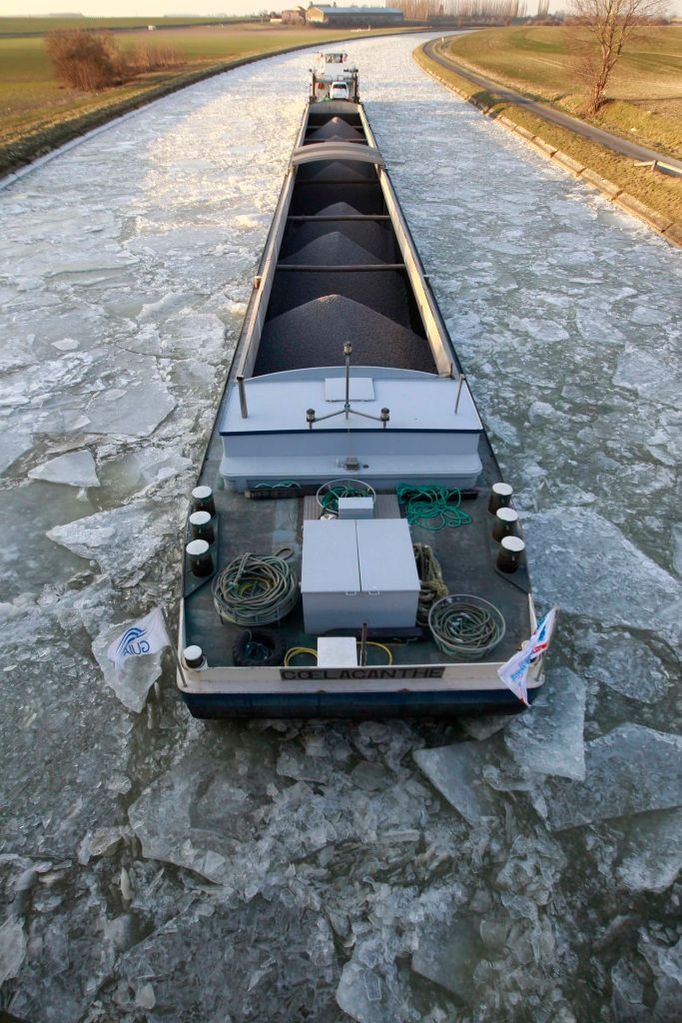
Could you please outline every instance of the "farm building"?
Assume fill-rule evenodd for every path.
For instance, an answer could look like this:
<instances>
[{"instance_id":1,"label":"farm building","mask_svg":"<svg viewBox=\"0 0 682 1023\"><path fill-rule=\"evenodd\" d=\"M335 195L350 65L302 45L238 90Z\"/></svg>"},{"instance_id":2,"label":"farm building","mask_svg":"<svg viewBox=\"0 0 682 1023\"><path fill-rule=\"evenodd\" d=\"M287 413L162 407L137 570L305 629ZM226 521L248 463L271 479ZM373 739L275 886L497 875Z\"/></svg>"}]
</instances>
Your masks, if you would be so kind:
<instances>
[{"instance_id":1,"label":"farm building","mask_svg":"<svg viewBox=\"0 0 682 1023\"><path fill-rule=\"evenodd\" d=\"M305 8L299 7L294 9L290 9L282 11L282 20L283 24L305 24L306 20L305 12Z\"/></svg>"},{"instance_id":2,"label":"farm building","mask_svg":"<svg viewBox=\"0 0 682 1023\"><path fill-rule=\"evenodd\" d=\"M395 8L383 7L347 7L325 6L311 6L306 11L306 20L309 25L331 27L353 27L364 28L370 26L384 26L401 24L404 20L404 12Z\"/></svg>"}]
</instances>

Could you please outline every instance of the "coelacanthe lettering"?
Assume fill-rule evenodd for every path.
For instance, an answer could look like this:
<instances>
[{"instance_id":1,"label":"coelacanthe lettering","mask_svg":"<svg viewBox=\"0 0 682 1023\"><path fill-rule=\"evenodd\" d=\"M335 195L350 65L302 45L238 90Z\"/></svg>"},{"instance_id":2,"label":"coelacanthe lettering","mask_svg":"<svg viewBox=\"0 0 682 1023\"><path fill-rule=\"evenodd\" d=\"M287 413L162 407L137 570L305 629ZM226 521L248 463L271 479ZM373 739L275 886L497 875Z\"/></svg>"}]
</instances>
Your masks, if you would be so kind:
<instances>
[{"instance_id":1,"label":"coelacanthe lettering","mask_svg":"<svg viewBox=\"0 0 682 1023\"><path fill-rule=\"evenodd\" d=\"M371 667L362 668L334 669L311 668L289 669L280 669L280 675L283 680L299 680L304 681L327 680L373 680L396 679L439 678L443 676L444 667L393 668Z\"/></svg>"}]
</instances>

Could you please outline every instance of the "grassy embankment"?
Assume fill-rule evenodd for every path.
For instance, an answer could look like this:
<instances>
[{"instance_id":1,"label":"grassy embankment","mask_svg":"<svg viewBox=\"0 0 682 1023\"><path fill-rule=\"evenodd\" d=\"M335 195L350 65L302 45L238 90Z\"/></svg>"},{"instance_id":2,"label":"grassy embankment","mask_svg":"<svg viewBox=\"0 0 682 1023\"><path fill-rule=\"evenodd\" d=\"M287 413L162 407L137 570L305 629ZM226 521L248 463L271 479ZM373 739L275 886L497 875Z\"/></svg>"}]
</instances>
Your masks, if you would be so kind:
<instances>
[{"instance_id":1,"label":"grassy embankment","mask_svg":"<svg viewBox=\"0 0 682 1023\"><path fill-rule=\"evenodd\" d=\"M275 27L268 24L242 23L223 26L134 31L117 35L116 40L124 51L131 52L140 44L172 49L178 54L179 64L171 68L138 76L133 80L100 93L80 93L61 87L55 78L45 47L45 36L28 36L0 39L0 176L101 124L160 96L259 55L272 53L307 45L324 47L335 40L349 37L347 32L308 29L304 27ZM14 31L8 24L16 22L27 32L26 24L49 22L52 28L69 27L58 19L0 19L0 33ZM80 27L88 19L78 19ZM123 23L132 19L118 19Z\"/></svg>"},{"instance_id":2,"label":"grassy embankment","mask_svg":"<svg viewBox=\"0 0 682 1023\"><path fill-rule=\"evenodd\" d=\"M218 22L244 22L245 18L198 17L114 17L48 17L0 17L0 35L42 35L57 29L76 29L115 30L136 28L147 31L149 24L154 24L160 29L186 24L198 25L206 23L214 24Z\"/></svg>"},{"instance_id":3,"label":"grassy embankment","mask_svg":"<svg viewBox=\"0 0 682 1023\"><path fill-rule=\"evenodd\" d=\"M618 65L608 91L609 101L592 124L679 158L682 153L682 27L672 26L642 30ZM577 49L582 41L578 29L567 27L529 27L524 26L475 33L452 40L447 47L454 61L514 89L579 117L583 100L574 71ZM656 212L682 224L682 181L649 170L526 110L477 87L455 73L434 64L430 67L464 94L491 108L491 116L504 116L619 187ZM422 53L419 60L429 63Z\"/></svg>"}]
</instances>

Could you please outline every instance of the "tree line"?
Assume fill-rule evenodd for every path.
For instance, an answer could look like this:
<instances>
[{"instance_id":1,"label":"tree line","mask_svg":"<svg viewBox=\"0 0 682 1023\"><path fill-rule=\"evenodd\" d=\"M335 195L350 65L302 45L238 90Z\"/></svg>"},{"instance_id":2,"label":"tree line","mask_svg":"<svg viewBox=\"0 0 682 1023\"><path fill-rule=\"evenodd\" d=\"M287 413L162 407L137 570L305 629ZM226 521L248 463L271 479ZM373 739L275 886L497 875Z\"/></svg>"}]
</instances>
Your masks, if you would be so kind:
<instances>
[{"instance_id":1,"label":"tree line","mask_svg":"<svg viewBox=\"0 0 682 1023\"><path fill-rule=\"evenodd\" d=\"M524 17L526 12L526 4L520 0L397 0L394 6L403 11L407 20L422 21L430 21L441 19L463 20L479 23L503 24L515 18Z\"/></svg>"}]
</instances>

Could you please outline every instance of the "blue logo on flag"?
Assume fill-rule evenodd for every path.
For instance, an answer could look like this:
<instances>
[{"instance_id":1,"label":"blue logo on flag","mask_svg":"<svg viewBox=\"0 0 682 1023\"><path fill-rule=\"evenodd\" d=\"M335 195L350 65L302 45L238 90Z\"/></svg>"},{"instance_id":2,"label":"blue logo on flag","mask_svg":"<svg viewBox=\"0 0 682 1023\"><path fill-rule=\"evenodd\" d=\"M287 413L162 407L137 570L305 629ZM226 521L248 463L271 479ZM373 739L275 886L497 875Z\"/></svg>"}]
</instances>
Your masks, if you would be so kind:
<instances>
[{"instance_id":1,"label":"blue logo on flag","mask_svg":"<svg viewBox=\"0 0 682 1023\"><path fill-rule=\"evenodd\" d=\"M139 656L150 652L150 643L144 638L147 634L147 629L133 626L126 631L119 641L116 651L116 661L128 656Z\"/></svg>"}]
</instances>

